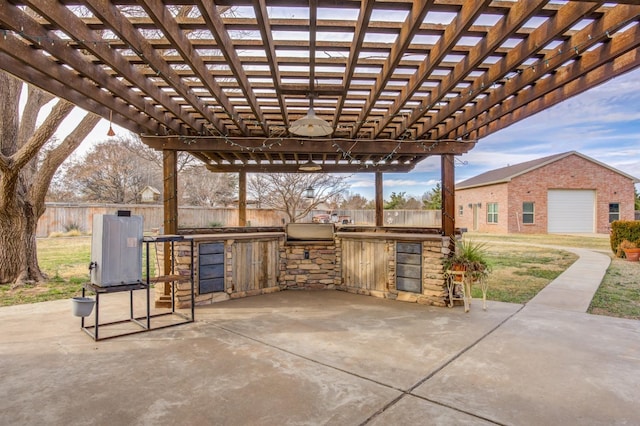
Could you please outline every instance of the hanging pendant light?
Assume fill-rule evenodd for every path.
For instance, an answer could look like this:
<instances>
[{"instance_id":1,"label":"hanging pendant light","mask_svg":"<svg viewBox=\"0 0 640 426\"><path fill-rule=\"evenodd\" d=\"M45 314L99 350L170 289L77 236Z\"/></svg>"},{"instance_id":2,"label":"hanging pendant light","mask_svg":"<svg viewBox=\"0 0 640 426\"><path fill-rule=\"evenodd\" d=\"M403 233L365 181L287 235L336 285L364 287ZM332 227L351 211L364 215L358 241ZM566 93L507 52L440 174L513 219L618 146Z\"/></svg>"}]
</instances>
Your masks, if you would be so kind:
<instances>
[{"instance_id":1,"label":"hanging pendant light","mask_svg":"<svg viewBox=\"0 0 640 426\"><path fill-rule=\"evenodd\" d=\"M107 134L107 136L111 137L115 136L115 133L112 127L112 111L110 111L109 128Z\"/></svg>"},{"instance_id":2,"label":"hanging pendant light","mask_svg":"<svg viewBox=\"0 0 640 426\"><path fill-rule=\"evenodd\" d=\"M304 172L314 172L321 171L323 167L319 164L314 162L310 154L308 161L304 163L299 166L298 170Z\"/></svg>"},{"instance_id":3,"label":"hanging pendant light","mask_svg":"<svg viewBox=\"0 0 640 426\"><path fill-rule=\"evenodd\" d=\"M289 131L293 134L301 136L311 137L322 136L327 136L333 133L333 127L326 121L316 115L313 106L313 97L310 95L310 105L309 110L305 116L297 120L289 126Z\"/></svg>"}]
</instances>

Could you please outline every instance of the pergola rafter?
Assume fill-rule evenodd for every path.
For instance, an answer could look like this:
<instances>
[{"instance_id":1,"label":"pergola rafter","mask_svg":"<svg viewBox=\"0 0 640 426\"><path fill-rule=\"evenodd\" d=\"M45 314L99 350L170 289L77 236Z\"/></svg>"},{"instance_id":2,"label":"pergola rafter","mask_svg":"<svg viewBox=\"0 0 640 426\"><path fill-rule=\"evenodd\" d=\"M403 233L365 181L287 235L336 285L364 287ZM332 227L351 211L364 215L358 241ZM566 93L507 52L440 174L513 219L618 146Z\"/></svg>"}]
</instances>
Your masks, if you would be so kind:
<instances>
[{"instance_id":1,"label":"pergola rafter","mask_svg":"<svg viewBox=\"0 0 640 426\"><path fill-rule=\"evenodd\" d=\"M448 120L439 134L450 135L453 129L467 126L492 105L500 105L500 113L507 114L512 110L505 105L504 101L512 98L517 103L530 102L536 97L543 97L548 92L573 80L579 79L603 63L623 54L628 50L637 48L637 28L626 32L610 42L605 29L614 30L627 24L637 16L637 8L621 5L607 12L602 19L587 26L573 35L570 39L559 45L555 51L539 59L536 63L521 70L480 100L453 119ZM568 22L559 22L567 26L574 23L585 10L578 9ZM536 43L548 41L535 38L531 47L535 49ZM442 115L454 116L450 110ZM517 62L525 56L521 55L512 62ZM454 104L451 108L461 108L463 106ZM595 45L601 45L594 51L590 51ZM541 35L547 27L541 27ZM558 71L549 73L549 69ZM539 78L546 74L547 78Z\"/></svg>"},{"instance_id":2,"label":"pergola rafter","mask_svg":"<svg viewBox=\"0 0 640 426\"><path fill-rule=\"evenodd\" d=\"M311 158L331 172L408 171L430 155L458 155L457 143L464 147L486 135L637 66L639 4L631 0L609 2L576 0L560 3L547 0L498 1L452 0L220 0L64 0L58 3L44 0L0 0L0 56L4 70L119 124L151 141L155 136L208 137L208 143L198 139L198 150L187 149L213 170L296 170ZM334 130L328 139L351 141L352 149L337 143L331 150L284 152L279 140L291 140L290 123L306 114L312 101L317 115L330 123ZM398 153L386 142L404 140L447 147L448 151ZM250 141L257 136L269 150L255 150ZM217 147L217 153L204 149L206 143Z\"/></svg>"}]
</instances>

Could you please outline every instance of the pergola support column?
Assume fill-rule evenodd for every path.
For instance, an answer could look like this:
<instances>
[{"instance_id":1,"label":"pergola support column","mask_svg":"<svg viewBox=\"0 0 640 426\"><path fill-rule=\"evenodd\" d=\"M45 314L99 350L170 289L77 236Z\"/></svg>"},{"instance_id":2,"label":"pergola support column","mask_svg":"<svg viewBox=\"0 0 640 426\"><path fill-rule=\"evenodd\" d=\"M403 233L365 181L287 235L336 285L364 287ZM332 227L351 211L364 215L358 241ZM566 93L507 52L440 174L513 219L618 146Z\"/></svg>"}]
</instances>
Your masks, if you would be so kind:
<instances>
[{"instance_id":1,"label":"pergola support column","mask_svg":"<svg viewBox=\"0 0 640 426\"><path fill-rule=\"evenodd\" d=\"M164 234L177 234L178 228L178 219L177 164L178 151L173 151L163 150L163 189L164 225ZM156 300L156 307L162 307L171 306L171 283L164 283L163 291L155 290L159 296ZM166 242L163 245L164 258L163 267L163 275L171 275L171 256L169 255L170 243ZM157 286L161 285L158 282Z\"/></svg>"},{"instance_id":2,"label":"pergola support column","mask_svg":"<svg viewBox=\"0 0 640 426\"><path fill-rule=\"evenodd\" d=\"M238 225L241 226L246 226L247 224L247 187L247 180L246 171L239 171L239 197L238 206L239 210Z\"/></svg>"},{"instance_id":3,"label":"pergola support column","mask_svg":"<svg viewBox=\"0 0 640 426\"><path fill-rule=\"evenodd\" d=\"M383 181L383 172L375 172L375 218L376 226L383 226L384 222L384 218Z\"/></svg>"},{"instance_id":4,"label":"pergola support column","mask_svg":"<svg viewBox=\"0 0 640 426\"><path fill-rule=\"evenodd\" d=\"M444 236L450 236L449 247L452 251L455 250L455 175L454 156L449 154L441 156L442 201L442 212L441 216L442 226L442 232Z\"/></svg>"}]
</instances>

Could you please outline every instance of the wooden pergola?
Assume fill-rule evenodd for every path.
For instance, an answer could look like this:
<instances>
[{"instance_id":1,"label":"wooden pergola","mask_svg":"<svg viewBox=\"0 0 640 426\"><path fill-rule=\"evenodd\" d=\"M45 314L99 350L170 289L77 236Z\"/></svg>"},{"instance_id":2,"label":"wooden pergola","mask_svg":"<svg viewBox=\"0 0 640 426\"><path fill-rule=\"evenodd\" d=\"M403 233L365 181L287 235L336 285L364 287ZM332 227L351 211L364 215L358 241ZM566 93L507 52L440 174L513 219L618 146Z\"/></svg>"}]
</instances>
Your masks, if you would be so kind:
<instances>
[{"instance_id":1,"label":"wooden pergola","mask_svg":"<svg viewBox=\"0 0 640 426\"><path fill-rule=\"evenodd\" d=\"M376 174L377 209L382 211L382 172L410 172L418 162L432 155L442 156L443 232L450 236L454 230L454 156L468 152L481 138L632 69L640 64L640 8L635 0L606 1L354 0L114 0L0 0L0 68L142 136L143 142L165 153L165 231L177 231L176 152L186 150L204 162L211 171L240 172L242 225L242 186L248 172L296 172L309 161L318 164L323 172L347 173L367 172ZM306 114L310 107L333 128L331 134L321 138L301 138L288 132L292 123Z\"/></svg>"}]
</instances>

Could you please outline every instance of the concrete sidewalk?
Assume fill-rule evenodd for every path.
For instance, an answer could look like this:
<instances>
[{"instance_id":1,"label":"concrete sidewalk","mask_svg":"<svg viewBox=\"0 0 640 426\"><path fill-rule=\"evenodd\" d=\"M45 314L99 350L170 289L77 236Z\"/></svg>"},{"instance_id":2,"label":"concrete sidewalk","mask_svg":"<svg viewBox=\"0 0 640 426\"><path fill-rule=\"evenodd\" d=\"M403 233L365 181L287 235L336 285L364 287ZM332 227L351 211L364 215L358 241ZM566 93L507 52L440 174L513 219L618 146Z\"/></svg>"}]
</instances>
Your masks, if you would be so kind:
<instances>
[{"instance_id":1,"label":"concrete sidewalk","mask_svg":"<svg viewBox=\"0 0 640 426\"><path fill-rule=\"evenodd\" d=\"M578 260L527 303L527 307L545 307L576 312L586 312L595 293L599 287L611 261L609 256L591 250L565 247L547 246L553 248L572 252L579 256Z\"/></svg>"},{"instance_id":2,"label":"concrete sidewalk","mask_svg":"<svg viewBox=\"0 0 640 426\"><path fill-rule=\"evenodd\" d=\"M79 329L79 320L72 316L69 300L0 308L0 425L60 424L151 425L179 424L262 425L339 425L506 424L511 425L572 424L587 425L640 424L640 410L636 409L640 387L640 321L601 317L538 302L530 306L489 302L487 312L480 309L477 300L466 315L461 308L438 308L331 291L288 291L197 308L195 323L95 343ZM126 302L114 300L108 315L126 314ZM581 273L579 260L568 276Z\"/></svg>"}]
</instances>

